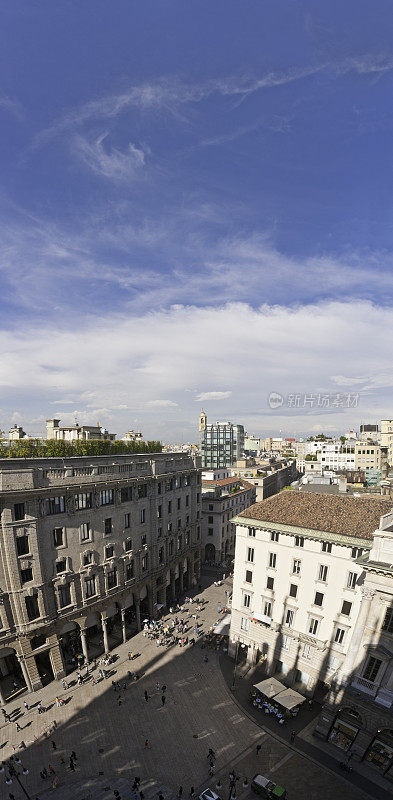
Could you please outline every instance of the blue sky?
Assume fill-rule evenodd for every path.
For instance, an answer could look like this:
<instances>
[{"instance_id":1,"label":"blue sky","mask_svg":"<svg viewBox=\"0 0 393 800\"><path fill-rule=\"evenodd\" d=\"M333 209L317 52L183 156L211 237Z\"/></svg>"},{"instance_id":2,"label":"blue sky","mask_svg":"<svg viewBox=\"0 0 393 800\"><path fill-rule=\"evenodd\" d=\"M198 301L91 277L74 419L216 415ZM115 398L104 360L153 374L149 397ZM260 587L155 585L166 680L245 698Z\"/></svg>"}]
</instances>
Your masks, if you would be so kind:
<instances>
[{"instance_id":1,"label":"blue sky","mask_svg":"<svg viewBox=\"0 0 393 800\"><path fill-rule=\"evenodd\" d=\"M45 417L101 423L122 434L129 427L141 427L147 436L171 441L194 440L198 412L203 404L210 417L242 421L251 432L341 430L362 420L391 416L392 235L392 142L393 16L390 2L298 0L131 2L127 0L65 0L61 3L13 0L2 5L0 61L0 296L0 428L7 430L13 421L22 422L29 432L42 433ZM359 392L357 408L268 407L267 398L271 390L283 394L353 392Z\"/></svg>"}]
</instances>

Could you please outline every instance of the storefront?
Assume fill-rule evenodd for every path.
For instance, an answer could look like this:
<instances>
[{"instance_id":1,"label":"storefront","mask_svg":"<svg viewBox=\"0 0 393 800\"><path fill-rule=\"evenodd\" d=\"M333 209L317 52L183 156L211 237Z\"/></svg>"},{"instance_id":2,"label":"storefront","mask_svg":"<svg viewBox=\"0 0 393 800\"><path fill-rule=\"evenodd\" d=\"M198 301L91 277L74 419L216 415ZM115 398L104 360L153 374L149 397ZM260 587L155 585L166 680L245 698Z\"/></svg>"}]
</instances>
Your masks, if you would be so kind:
<instances>
[{"instance_id":1,"label":"storefront","mask_svg":"<svg viewBox=\"0 0 393 800\"><path fill-rule=\"evenodd\" d=\"M367 763L371 764L384 774L393 766L393 730L387 730L378 731L371 744L365 754L363 760Z\"/></svg>"},{"instance_id":2,"label":"storefront","mask_svg":"<svg viewBox=\"0 0 393 800\"><path fill-rule=\"evenodd\" d=\"M361 726L361 719L359 714L355 711L349 708L344 708L339 710L328 735L328 741L337 747L345 751L349 751L358 734Z\"/></svg>"}]
</instances>

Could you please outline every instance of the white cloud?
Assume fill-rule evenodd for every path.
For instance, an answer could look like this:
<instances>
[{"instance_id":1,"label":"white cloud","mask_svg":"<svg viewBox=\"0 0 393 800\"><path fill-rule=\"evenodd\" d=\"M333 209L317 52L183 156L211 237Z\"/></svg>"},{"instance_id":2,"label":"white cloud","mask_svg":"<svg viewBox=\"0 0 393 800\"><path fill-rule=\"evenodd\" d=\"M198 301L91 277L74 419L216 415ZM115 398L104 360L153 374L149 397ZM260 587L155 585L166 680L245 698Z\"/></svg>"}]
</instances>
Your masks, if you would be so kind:
<instances>
[{"instance_id":1,"label":"white cloud","mask_svg":"<svg viewBox=\"0 0 393 800\"><path fill-rule=\"evenodd\" d=\"M128 181L136 176L145 163L145 152L130 142L127 150L123 152L116 148L111 148L105 145L105 141L108 137L108 133L104 133L93 141L89 141L85 138L79 135L74 137L74 149L78 157L96 174L115 181Z\"/></svg>"},{"instance_id":2,"label":"white cloud","mask_svg":"<svg viewBox=\"0 0 393 800\"><path fill-rule=\"evenodd\" d=\"M123 430L137 416L149 438L160 438L163 428L167 437L197 440L195 395L185 392L190 386L205 385L207 375L213 375L217 385L227 387L230 397L222 398L225 416L242 423L255 432L306 431L316 423L341 430L360 422L391 415L391 387L393 383L390 340L385 332L393 328L393 309L377 307L366 301L348 301L296 307L266 306L256 309L240 303L208 308L177 306L165 311L148 311L135 316L109 314L96 320L84 320L69 330L61 330L55 323L14 331L8 329L0 332L0 381L3 410L7 401L10 411L17 407L22 418L30 418L33 398L36 411L45 413L49 402L58 397L79 397L77 411L72 414L59 408L59 416L72 421L75 413L81 422L100 422L115 431ZM291 393L338 392L337 383L330 376L348 376L349 381L367 374L364 385L357 383L353 390L359 393L359 407L346 410L292 409L285 404L274 412L267 407L268 392L276 391L286 397ZM182 402L173 421L161 414L152 420L152 409L172 409L173 405L159 406L154 401L178 395L182 392ZM2 415L0 425L4 430L10 420ZM220 411L221 400L215 400L215 414Z\"/></svg>"},{"instance_id":3,"label":"white cloud","mask_svg":"<svg viewBox=\"0 0 393 800\"><path fill-rule=\"evenodd\" d=\"M197 401L212 400L221 400L228 399L232 395L232 391L210 391L208 392L200 393L196 398Z\"/></svg>"},{"instance_id":4,"label":"white cloud","mask_svg":"<svg viewBox=\"0 0 393 800\"><path fill-rule=\"evenodd\" d=\"M165 400L155 399L157 400L152 400L148 401L146 405L151 408L163 408L176 407L179 405L178 404L170 400Z\"/></svg>"}]
</instances>

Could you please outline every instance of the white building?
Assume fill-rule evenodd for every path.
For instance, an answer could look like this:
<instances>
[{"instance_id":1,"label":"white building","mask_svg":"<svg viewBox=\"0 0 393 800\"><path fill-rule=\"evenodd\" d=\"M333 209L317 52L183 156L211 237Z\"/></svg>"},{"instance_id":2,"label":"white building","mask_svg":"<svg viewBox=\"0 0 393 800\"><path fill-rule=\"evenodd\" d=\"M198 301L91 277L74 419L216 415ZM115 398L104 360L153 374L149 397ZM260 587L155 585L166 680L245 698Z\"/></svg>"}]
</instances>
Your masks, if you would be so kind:
<instances>
[{"instance_id":1,"label":"white building","mask_svg":"<svg viewBox=\"0 0 393 800\"><path fill-rule=\"evenodd\" d=\"M373 534L382 516L392 509L392 500L285 491L252 507L236 516L236 544L230 640L230 651L234 651L237 641L247 646L249 662L264 661L266 675L283 675L288 685L296 686L312 695L319 682L329 683L342 666L350 646L353 629L360 610L362 595L357 581L364 573L363 563L358 562L361 556L368 555L373 545Z\"/></svg>"},{"instance_id":2,"label":"white building","mask_svg":"<svg viewBox=\"0 0 393 800\"><path fill-rule=\"evenodd\" d=\"M99 423L95 426L79 425L76 421L73 426L59 426L60 419L48 419L46 422L46 438L49 440L66 441L107 440L112 441L116 439L116 434L111 434L104 428L100 427Z\"/></svg>"}]
</instances>

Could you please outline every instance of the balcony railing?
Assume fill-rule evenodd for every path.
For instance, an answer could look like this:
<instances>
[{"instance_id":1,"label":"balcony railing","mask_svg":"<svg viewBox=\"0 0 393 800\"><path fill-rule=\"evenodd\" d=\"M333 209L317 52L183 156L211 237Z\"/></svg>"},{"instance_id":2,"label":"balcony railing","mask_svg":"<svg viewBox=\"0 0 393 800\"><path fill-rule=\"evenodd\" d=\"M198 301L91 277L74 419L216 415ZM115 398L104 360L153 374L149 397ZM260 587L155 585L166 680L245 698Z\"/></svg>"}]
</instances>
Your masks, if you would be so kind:
<instances>
[{"instance_id":1,"label":"balcony railing","mask_svg":"<svg viewBox=\"0 0 393 800\"><path fill-rule=\"evenodd\" d=\"M378 684L366 679L360 675L356 675L351 682L352 687L365 693L373 696L374 697L378 689Z\"/></svg>"}]
</instances>

